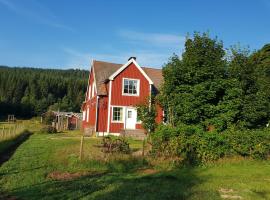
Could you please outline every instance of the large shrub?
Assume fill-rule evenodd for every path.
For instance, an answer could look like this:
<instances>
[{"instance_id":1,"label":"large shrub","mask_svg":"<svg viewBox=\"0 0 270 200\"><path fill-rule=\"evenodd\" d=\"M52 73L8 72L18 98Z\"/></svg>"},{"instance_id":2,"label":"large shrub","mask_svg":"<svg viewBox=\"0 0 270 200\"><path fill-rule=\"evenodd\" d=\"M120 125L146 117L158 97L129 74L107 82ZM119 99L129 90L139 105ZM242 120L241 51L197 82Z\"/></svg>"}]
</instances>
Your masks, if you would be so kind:
<instances>
[{"instance_id":1,"label":"large shrub","mask_svg":"<svg viewBox=\"0 0 270 200\"><path fill-rule=\"evenodd\" d=\"M266 158L270 153L270 129L265 129L263 130L230 130L225 133L229 144L235 154L243 156L250 156L254 158Z\"/></svg>"},{"instance_id":2,"label":"large shrub","mask_svg":"<svg viewBox=\"0 0 270 200\"><path fill-rule=\"evenodd\" d=\"M252 130L238 131L232 130L221 133L215 131L211 132L205 132L201 127L187 126L183 126L174 128L169 126L160 125L152 136L152 153L157 156L174 157L181 157L186 162L191 164L198 163L204 163L218 159L227 156L237 155L244 156L249 156L253 158L266 158L270 153L270 134L269 129L261 130Z\"/></svg>"}]
</instances>

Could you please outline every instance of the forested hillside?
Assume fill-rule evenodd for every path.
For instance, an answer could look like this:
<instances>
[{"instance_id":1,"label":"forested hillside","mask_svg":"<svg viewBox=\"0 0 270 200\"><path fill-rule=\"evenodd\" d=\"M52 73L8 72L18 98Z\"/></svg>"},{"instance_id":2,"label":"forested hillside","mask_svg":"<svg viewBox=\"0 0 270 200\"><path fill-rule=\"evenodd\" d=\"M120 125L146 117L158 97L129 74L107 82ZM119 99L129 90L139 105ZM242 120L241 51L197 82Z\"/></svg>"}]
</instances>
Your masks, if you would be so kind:
<instances>
[{"instance_id":1,"label":"forested hillside","mask_svg":"<svg viewBox=\"0 0 270 200\"><path fill-rule=\"evenodd\" d=\"M67 70L45 69L10 67L0 66L0 117L4 117L8 114L14 114L18 117L29 117L41 114L42 113L50 108L54 110L69 111L79 112L82 103L84 99L84 95L87 85L88 71L82 70L72 70L74 69Z\"/></svg>"}]
</instances>

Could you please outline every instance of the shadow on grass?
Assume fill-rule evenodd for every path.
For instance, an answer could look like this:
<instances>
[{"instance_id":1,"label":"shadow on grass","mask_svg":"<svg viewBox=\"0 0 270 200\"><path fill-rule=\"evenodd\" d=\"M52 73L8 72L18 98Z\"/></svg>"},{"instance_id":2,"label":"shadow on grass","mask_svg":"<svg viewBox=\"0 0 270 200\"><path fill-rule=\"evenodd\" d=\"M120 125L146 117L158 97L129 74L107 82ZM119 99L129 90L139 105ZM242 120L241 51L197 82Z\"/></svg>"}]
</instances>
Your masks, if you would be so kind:
<instances>
[{"instance_id":1,"label":"shadow on grass","mask_svg":"<svg viewBox=\"0 0 270 200\"><path fill-rule=\"evenodd\" d=\"M14 138L0 142L0 166L5 162L9 160L15 152L18 147L29 138L32 133L27 130L26 129L23 133Z\"/></svg>"},{"instance_id":2,"label":"shadow on grass","mask_svg":"<svg viewBox=\"0 0 270 200\"><path fill-rule=\"evenodd\" d=\"M199 193L193 190L194 187L199 185L207 179L207 177L198 177L192 168L185 168L166 172L159 172L155 174L147 175L135 173L109 173L98 176L87 175L76 179L65 181L56 181L48 180L45 182L25 187L17 188L11 192L13 196L24 199L82 199L80 198L87 199L137 199L141 200L158 199L193 199L194 196L199 199L207 199L209 196L208 192ZM211 194L211 197L218 198L218 194Z\"/></svg>"}]
</instances>

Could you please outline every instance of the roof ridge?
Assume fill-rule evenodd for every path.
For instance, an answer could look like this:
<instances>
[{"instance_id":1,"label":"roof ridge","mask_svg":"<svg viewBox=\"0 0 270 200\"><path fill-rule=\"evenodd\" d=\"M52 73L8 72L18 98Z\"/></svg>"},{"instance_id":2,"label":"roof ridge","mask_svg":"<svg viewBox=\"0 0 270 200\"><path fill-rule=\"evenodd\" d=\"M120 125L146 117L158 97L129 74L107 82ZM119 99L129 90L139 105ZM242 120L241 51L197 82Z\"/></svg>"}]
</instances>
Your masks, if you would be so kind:
<instances>
[{"instance_id":1,"label":"roof ridge","mask_svg":"<svg viewBox=\"0 0 270 200\"><path fill-rule=\"evenodd\" d=\"M93 59L93 62L108 63L108 64L119 65L125 65L120 63L115 63L107 61L105 61L97 60ZM143 66L139 65L143 68L151 69L158 70L162 70L162 68L158 68L146 66Z\"/></svg>"},{"instance_id":2,"label":"roof ridge","mask_svg":"<svg viewBox=\"0 0 270 200\"><path fill-rule=\"evenodd\" d=\"M143 67L141 68L147 69L160 70L162 70L162 68L158 68L150 67Z\"/></svg>"},{"instance_id":3,"label":"roof ridge","mask_svg":"<svg viewBox=\"0 0 270 200\"><path fill-rule=\"evenodd\" d=\"M125 64L115 63L106 61L96 60L92 60L95 62L99 62L111 64L118 65L123 65Z\"/></svg>"}]
</instances>

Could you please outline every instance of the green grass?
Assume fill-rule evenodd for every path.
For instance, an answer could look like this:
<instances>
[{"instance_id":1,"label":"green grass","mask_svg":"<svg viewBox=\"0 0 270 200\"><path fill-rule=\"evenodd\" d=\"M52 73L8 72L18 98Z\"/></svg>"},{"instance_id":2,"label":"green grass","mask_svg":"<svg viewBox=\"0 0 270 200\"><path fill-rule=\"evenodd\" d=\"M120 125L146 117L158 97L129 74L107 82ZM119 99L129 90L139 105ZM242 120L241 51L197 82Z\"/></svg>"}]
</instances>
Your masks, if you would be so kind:
<instances>
[{"instance_id":1,"label":"green grass","mask_svg":"<svg viewBox=\"0 0 270 200\"><path fill-rule=\"evenodd\" d=\"M244 199L270 199L270 161L260 161L244 159L230 159L224 160L201 167L183 167L173 168L164 161L156 160L149 158L134 157L130 155L104 155L96 144L100 144L101 140L96 138L86 138L84 145L84 158L82 162L78 161L80 142L79 132L67 132L53 135L43 134L34 134L25 142L20 146L10 160L0 167L0 186L3 198L7 195L17 197L21 199L137 199L221 199L219 191L222 188L226 190L230 189L234 190L226 194L232 196L239 195ZM78 172L82 175L69 180L54 180L48 177L52 172L56 172L60 174L66 172L73 174ZM130 140L132 149L137 150L143 144L139 141L134 141Z\"/></svg>"}]
</instances>

